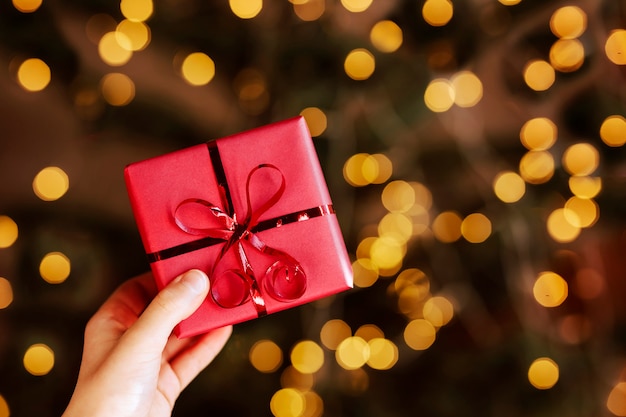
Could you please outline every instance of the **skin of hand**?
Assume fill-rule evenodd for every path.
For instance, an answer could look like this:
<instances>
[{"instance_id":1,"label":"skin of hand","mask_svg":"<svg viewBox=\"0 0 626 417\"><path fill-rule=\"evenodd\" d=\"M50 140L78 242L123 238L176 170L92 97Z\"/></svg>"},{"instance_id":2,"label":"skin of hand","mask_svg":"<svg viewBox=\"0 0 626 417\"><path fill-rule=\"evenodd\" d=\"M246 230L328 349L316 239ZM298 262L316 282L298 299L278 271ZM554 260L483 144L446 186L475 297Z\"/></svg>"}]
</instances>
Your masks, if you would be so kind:
<instances>
[{"instance_id":1,"label":"skin of hand","mask_svg":"<svg viewBox=\"0 0 626 417\"><path fill-rule=\"evenodd\" d=\"M226 343L232 331L232 327L228 326L197 337L179 339L171 333L175 326L193 313L207 296L210 284L206 274L198 270L191 270L176 278L162 290L158 292L151 274L142 275L126 282L117 289L88 322L85 331L84 351L77 383L72 397L63 417L106 416L127 417L161 417L170 416L175 402L181 392L215 357Z\"/></svg>"}]
</instances>

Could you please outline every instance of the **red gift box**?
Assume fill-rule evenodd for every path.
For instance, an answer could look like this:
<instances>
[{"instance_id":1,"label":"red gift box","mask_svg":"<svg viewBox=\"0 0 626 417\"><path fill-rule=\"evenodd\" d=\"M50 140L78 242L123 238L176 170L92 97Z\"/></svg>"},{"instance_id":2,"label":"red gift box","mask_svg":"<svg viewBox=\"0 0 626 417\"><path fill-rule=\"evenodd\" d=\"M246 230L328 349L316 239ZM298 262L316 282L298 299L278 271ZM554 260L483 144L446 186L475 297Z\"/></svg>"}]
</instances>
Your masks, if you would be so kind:
<instances>
[{"instance_id":1,"label":"red gift box","mask_svg":"<svg viewBox=\"0 0 626 417\"><path fill-rule=\"evenodd\" d=\"M125 170L125 177L132 208L157 286L161 288L181 273L194 268L206 271L211 281L211 293L193 315L179 324L175 331L178 337L188 337L230 324L234 324L300 305L352 288L352 270L343 239L322 172L306 123L302 117L297 117L129 165Z\"/></svg>"}]
</instances>

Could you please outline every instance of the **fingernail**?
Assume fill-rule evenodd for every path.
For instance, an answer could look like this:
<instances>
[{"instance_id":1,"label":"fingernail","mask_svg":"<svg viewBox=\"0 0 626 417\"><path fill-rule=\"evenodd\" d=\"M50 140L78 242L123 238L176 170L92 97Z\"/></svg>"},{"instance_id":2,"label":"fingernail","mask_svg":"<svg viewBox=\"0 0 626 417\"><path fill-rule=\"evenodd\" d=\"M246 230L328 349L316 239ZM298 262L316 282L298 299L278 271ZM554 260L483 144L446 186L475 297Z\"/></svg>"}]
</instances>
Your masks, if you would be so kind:
<instances>
[{"instance_id":1,"label":"fingernail","mask_svg":"<svg viewBox=\"0 0 626 417\"><path fill-rule=\"evenodd\" d=\"M205 273L197 269L193 269L183 274L181 278L181 282L197 293L201 293L207 290L209 283L208 277Z\"/></svg>"}]
</instances>

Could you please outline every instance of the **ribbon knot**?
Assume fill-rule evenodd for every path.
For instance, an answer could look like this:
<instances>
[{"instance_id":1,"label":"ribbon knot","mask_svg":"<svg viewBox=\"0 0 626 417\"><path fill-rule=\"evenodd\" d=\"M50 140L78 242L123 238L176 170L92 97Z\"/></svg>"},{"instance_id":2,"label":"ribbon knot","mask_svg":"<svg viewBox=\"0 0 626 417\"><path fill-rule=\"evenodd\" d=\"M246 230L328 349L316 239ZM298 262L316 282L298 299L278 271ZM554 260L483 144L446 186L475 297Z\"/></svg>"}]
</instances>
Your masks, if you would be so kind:
<instances>
[{"instance_id":1,"label":"ribbon knot","mask_svg":"<svg viewBox=\"0 0 626 417\"><path fill-rule=\"evenodd\" d=\"M276 166L269 164L260 164L249 172L246 182L246 214L241 222L237 222L237 215L230 206L226 188L220 184L221 206L212 203L202 199L192 198L184 200L177 205L174 212L174 220L178 227L186 233L213 239L224 242L209 274L211 281L211 294L214 301L223 308L232 308L243 304L251 299L258 315L262 316L267 314L265 301L260 290L259 282L249 261L244 245L270 257L274 261L264 273L262 281L265 292L278 301L287 302L300 298L305 292L307 284L306 276L300 263L286 252L270 247L257 236L260 217L280 200L285 190L285 177ZM268 198L255 207L252 203L251 184L252 178L262 170L278 175L279 185L271 192L261 193ZM238 268L228 267L227 262L222 262L229 254L238 260ZM283 222L280 218L275 220L274 227L278 226Z\"/></svg>"}]
</instances>

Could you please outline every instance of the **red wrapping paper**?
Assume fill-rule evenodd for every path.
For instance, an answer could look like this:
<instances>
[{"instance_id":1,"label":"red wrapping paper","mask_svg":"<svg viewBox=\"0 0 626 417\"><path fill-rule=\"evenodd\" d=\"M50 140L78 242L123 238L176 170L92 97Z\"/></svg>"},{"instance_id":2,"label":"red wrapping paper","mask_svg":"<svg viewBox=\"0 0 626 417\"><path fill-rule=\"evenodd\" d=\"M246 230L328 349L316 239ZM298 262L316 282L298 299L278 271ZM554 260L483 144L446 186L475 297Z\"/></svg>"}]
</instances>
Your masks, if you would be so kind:
<instances>
[{"instance_id":1,"label":"red wrapping paper","mask_svg":"<svg viewBox=\"0 0 626 417\"><path fill-rule=\"evenodd\" d=\"M197 311L177 326L175 334L182 339L230 324L234 324L307 303L352 288L352 274L351 265L318 159L306 123L302 117L297 117L129 165L125 170L125 179L136 222L158 287L162 288L178 275L192 268L202 269L210 275L212 290L221 289L219 294L240 293L246 284L232 273L246 270L241 261L240 246L257 282L261 306L251 296L239 306L219 306L211 293ZM306 276L292 282L306 282L304 293L286 301L274 299L271 285L266 287L266 271L278 259L294 260ZM225 224L232 220L236 223L228 231Z\"/></svg>"}]
</instances>

